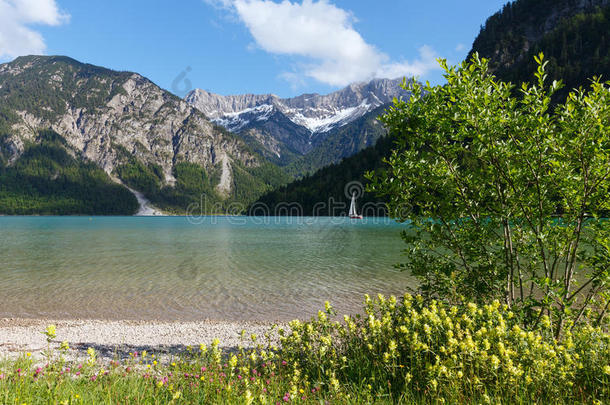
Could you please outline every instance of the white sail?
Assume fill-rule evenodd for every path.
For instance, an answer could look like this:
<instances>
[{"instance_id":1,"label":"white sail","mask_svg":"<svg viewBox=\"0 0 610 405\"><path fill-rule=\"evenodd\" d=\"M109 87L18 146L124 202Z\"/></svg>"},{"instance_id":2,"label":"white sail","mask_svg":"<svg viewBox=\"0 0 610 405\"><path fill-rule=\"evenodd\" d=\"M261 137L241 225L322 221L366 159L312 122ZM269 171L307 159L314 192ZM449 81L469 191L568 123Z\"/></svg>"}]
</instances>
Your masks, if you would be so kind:
<instances>
[{"instance_id":1,"label":"white sail","mask_svg":"<svg viewBox=\"0 0 610 405\"><path fill-rule=\"evenodd\" d=\"M355 197L355 192L352 196L351 203L349 211L349 216L352 217L357 216L356 210Z\"/></svg>"}]
</instances>

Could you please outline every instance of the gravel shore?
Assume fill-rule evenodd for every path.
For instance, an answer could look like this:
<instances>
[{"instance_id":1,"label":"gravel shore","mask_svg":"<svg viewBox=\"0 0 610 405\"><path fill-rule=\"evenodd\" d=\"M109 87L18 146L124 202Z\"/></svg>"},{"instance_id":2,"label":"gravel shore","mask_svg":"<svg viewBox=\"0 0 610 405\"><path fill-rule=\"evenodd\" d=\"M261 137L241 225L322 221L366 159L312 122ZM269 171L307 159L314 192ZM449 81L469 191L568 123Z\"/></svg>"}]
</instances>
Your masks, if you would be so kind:
<instances>
[{"instance_id":1,"label":"gravel shore","mask_svg":"<svg viewBox=\"0 0 610 405\"><path fill-rule=\"evenodd\" d=\"M0 359L14 358L23 353L30 352L34 358L42 358L47 346L46 338L42 333L48 325L53 324L57 330L57 337L51 346L56 349L62 341L68 341L75 358L86 357L86 352L89 347L93 347L102 359L126 358L130 352L146 350L151 353L169 356L186 350L188 345L198 348L201 343L209 345L216 337L221 341L220 346L225 350L235 350L240 343L246 347L250 341L240 342L240 332L245 329L248 337L253 333L262 338L271 328L272 323L202 321L198 322L107 321L99 320L42 320L9 318L0 320Z\"/></svg>"}]
</instances>

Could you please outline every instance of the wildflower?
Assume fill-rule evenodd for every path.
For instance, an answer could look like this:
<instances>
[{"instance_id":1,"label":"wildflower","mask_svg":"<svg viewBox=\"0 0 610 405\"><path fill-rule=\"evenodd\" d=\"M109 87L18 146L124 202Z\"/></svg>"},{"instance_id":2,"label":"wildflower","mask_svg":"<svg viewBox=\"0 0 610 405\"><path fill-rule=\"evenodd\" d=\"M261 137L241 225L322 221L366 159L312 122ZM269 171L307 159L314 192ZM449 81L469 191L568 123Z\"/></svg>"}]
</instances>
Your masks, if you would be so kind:
<instances>
[{"instance_id":1,"label":"wildflower","mask_svg":"<svg viewBox=\"0 0 610 405\"><path fill-rule=\"evenodd\" d=\"M498 357L494 355L493 354L490 358L490 361L494 369L496 369L500 366L499 365L500 362Z\"/></svg>"},{"instance_id":2,"label":"wildflower","mask_svg":"<svg viewBox=\"0 0 610 405\"><path fill-rule=\"evenodd\" d=\"M45 331L42 333L47 336L47 341L50 342L54 339L56 338L56 326L52 324L47 326Z\"/></svg>"},{"instance_id":3,"label":"wildflower","mask_svg":"<svg viewBox=\"0 0 610 405\"><path fill-rule=\"evenodd\" d=\"M29 352L27 352L26 355L27 357L31 357L32 354Z\"/></svg>"},{"instance_id":4,"label":"wildflower","mask_svg":"<svg viewBox=\"0 0 610 405\"><path fill-rule=\"evenodd\" d=\"M610 375L610 365L606 365L605 367L604 365L604 372L606 375Z\"/></svg>"},{"instance_id":5,"label":"wildflower","mask_svg":"<svg viewBox=\"0 0 610 405\"><path fill-rule=\"evenodd\" d=\"M246 404L249 405L253 402L253 397L251 392L249 391L251 390L246 390L245 395Z\"/></svg>"},{"instance_id":6,"label":"wildflower","mask_svg":"<svg viewBox=\"0 0 610 405\"><path fill-rule=\"evenodd\" d=\"M63 341L60 346L60 350L67 351L70 349L69 345L67 341Z\"/></svg>"}]
</instances>

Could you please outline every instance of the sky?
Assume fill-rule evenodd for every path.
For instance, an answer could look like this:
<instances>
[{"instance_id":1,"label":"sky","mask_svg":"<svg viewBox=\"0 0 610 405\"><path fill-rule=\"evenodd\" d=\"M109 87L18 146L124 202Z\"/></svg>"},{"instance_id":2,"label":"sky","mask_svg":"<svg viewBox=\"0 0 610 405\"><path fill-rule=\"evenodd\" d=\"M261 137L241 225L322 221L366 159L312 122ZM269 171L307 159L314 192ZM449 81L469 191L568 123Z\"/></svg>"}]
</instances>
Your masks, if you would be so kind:
<instances>
[{"instance_id":1,"label":"sky","mask_svg":"<svg viewBox=\"0 0 610 405\"><path fill-rule=\"evenodd\" d=\"M438 57L446 58L450 64L457 64L466 57L479 30L489 16L501 9L507 0L165 0L107 0L100 2L77 0L0 0L0 64L27 54L66 55L81 61L114 69L138 72L162 87L180 96L196 87L224 95L249 93L260 94L273 93L285 98L305 93L325 94L352 83L378 78L416 77L437 84L443 83L442 73L436 61Z\"/></svg>"}]
</instances>

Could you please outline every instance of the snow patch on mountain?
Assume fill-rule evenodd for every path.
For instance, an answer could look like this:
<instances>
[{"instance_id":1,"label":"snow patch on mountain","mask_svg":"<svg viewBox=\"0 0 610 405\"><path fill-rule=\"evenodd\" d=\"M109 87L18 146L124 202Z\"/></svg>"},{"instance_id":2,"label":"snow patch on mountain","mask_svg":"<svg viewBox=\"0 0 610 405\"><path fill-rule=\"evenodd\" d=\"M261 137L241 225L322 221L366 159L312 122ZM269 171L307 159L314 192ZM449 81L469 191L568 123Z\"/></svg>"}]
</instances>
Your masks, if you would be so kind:
<instances>
[{"instance_id":1,"label":"snow patch on mountain","mask_svg":"<svg viewBox=\"0 0 610 405\"><path fill-rule=\"evenodd\" d=\"M274 110L274 105L264 104L237 112L227 113L221 117L212 119L213 122L226 128L230 131L237 132L254 121L267 121Z\"/></svg>"},{"instance_id":2,"label":"snow patch on mountain","mask_svg":"<svg viewBox=\"0 0 610 405\"><path fill-rule=\"evenodd\" d=\"M340 127L362 116L372 109L372 105L365 98L359 106L340 109L335 109L330 113L327 109L325 114L318 116L305 116L301 111L294 109L287 110L287 115L295 124L304 126L313 133L324 133L329 131L336 127Z\"/></svg>"}]
</instances>

